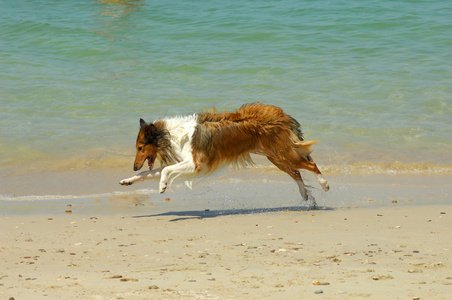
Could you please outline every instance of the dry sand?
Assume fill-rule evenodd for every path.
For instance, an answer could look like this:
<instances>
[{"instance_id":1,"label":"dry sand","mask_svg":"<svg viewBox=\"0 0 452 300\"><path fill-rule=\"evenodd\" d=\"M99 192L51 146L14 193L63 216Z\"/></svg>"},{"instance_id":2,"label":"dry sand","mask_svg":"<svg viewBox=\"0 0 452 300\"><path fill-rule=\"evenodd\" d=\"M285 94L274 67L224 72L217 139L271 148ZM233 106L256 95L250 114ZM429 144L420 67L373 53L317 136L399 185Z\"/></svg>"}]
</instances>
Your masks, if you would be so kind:
<instances>
[{"instance_id":1,"label":"dry sand","mask_svg":"<svg viewBox=\"0 0 452 300\"><path fill-rule=\"evenodd\" d=\"M452 206L446 205L424 206L394 205L390 207L304 211L230 211L189 211L156 215L141 214L122 216L107 215L43 214L5 216L0 219L0 299L117 299L452 299Z\"/></svg>"}]
</instances>

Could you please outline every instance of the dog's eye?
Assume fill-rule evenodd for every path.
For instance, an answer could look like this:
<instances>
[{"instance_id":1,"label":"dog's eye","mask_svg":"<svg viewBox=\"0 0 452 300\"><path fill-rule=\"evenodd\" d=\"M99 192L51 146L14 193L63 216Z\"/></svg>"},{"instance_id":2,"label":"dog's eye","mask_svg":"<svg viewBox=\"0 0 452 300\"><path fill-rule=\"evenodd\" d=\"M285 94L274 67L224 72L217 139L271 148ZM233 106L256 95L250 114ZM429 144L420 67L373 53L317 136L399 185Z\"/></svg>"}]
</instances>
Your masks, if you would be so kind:
<instances>
[{"instance_id":1,"label":"dog's eye","mask_svg":"<svg viewBox=\"0 0 452 300\"><path fill-rule=\"evenodd\" d=\"M142 147L139 147L138 150L141 151L142 151Z\"/></svg>"}]
</instances>

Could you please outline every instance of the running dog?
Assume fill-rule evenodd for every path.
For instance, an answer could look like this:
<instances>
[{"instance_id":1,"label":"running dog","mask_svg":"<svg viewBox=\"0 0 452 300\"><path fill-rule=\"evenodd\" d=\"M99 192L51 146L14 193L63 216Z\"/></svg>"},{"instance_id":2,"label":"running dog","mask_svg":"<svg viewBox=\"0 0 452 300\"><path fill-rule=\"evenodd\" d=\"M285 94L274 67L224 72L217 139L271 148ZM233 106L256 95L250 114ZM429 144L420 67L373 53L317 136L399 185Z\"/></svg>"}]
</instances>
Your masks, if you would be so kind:
<instances>
[{"instance_id":1,"label":"running dog","mask_svg":"<svg viewBox=\"0 0 452 300\"><path fill-rule=\"evenodd\" d=\"M142 172L135 176L120 181L120 185L130 185L139 180L146 180L160 177L159 189L160 193L164 193L169 183L182 174L187 180L189 187L193 178L199 175L206 175L230 164L245 166L253 163L250 154L252 153L266 156L270 162L293 178L298 185L300 193L304 200L308 200L308 194L298 169L305 169L315 173L320 184L326 192L330 188L310 155L312 145L318 141L304 141L299 123L278 107L256 103L244 105L234 112L218 112L214 109L208 112L182 117L160 119L149 124L140 118L140 128L136 143L136 156L133 169L139 171L147 159L149 170ZM157 158L161 162L162 168L152 169Z\"/></svg>"}]
</instances>

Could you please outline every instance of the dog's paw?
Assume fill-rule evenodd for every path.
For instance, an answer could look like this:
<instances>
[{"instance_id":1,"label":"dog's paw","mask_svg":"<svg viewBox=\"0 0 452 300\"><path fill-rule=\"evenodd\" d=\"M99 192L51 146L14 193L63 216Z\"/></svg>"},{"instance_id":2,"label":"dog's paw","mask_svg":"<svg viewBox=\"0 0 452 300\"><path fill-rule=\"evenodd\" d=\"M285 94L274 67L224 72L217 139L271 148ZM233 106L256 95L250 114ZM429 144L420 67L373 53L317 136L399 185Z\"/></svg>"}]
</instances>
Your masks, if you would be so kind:
<instances>
[{"instance_id":1,"label":"dog's paw","mask_svg":"<svg viewBox=\"0 0 452 300\"><path fill-rule=\"evenodd\" d=\"M320 183L322 187L324 190L324 191L328 191L330 189L329 185L327 181L323 179L323 180L320 181Z\"/></svg>"},{"instance_id":2,"label":"dog's paw","mask_svg":"<svg viewBox=\"0 0 452 300\"><path fill-rule=\"evenodd\" d=\"M134 183L126 179L122 180L119 182L119 184L124 186L128 186L133 184Z\"/></svg>"},{"instance_id":3,"label":"dog's paw","mask_svg":"<svg viewBox=\"0 0 452 300\"><path fill-rule=\"evenodd\" d=\"M330 187L329 186L328 182L325 179L321 174L318 174L317 177L318 181L324 190L324 191L328 191Z\"/></svg>"},{"instance_id":4,"label":"dog's paw","mask_svg":"<svg viewBox=\"0 0 452 300\"><path fill-rule=\"evenodd\" d=\"M165 182L160 182L159 191L160 193L164 193L167 187L167 183Z\"/></svg>"}]
</instances>

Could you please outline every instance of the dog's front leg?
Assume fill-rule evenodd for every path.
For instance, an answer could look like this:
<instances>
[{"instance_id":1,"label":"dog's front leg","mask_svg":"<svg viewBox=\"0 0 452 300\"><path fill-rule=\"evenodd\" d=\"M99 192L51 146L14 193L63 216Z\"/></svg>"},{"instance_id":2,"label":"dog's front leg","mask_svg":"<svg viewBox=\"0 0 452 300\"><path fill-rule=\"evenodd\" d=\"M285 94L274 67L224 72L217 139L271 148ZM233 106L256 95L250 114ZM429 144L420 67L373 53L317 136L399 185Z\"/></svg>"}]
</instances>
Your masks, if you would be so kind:
<instances>
[{"instance_id":1,"label":"dog's front leg","mask_svg":"<svg viewBox=\"0 0 452 300\"><path fill-rule=\"evenodd\" d=\"M149 171L145 171L138 174L132 177L125 179L121 180L119 183L122 185L130 185L137 181L141 180L147 180L159 177L161 176L163 168L159 168L154 170Z\"/></svg>"},{"instance_id":2,"label":"dog's front leg","mask_svg":"<svg viewBox=\"0 0 452 300\"><path fill-rule=\"evenodd\" d=\"M169 183L177 177L181 175L184 175L193 174L194 172L195 167L193 162L191 161L184 161L177 164L166 167L162 170L162 173L159 186L160 192L160 193L164 193L167 187L168 183Z\"/></svg>"}]
</instances>

